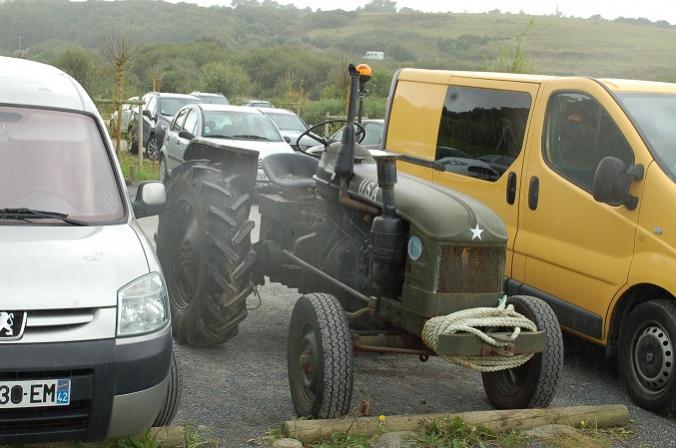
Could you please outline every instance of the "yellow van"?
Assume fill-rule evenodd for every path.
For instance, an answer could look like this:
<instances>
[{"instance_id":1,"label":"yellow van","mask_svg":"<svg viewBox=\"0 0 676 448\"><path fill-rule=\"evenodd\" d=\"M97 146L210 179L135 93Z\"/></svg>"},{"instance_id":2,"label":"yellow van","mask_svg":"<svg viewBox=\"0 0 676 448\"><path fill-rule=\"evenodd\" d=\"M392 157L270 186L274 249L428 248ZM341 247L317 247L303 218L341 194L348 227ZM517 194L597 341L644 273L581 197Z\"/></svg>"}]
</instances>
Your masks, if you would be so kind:
<instances>
[{"instance_id":1,"label":"yellow van","mask_svg":"<svg viewBox=\"0 0 676 448\"><path fill-rule=\"evenodd\" d=\"M530 294L550 303L564 329L606 347L609 355L618 355L620 377L633 400L644 408L659 412L676 412L676 379L674 347L676 332L676 84L621 80L404 69L395 74L390 93L383 147L405 155L398 168L435 183L465 192L493 208L504 220L509 236L506 270L506 291L510 294Z\"/></svg>"}]
</instances>

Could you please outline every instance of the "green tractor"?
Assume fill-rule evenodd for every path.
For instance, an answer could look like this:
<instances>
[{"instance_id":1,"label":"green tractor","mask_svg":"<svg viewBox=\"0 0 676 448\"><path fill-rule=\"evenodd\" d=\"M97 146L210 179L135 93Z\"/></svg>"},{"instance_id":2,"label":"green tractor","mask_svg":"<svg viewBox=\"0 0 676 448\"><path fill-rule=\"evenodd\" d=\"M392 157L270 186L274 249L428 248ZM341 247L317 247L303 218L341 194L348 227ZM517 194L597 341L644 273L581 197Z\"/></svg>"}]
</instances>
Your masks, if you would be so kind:
<instances>
[{"instance_id":1,"label":"green tractor","mask_svg":"<svg viewBox=\"0 0 676 448\"><path fill-rule=\"evenodd\" d=\"M349 413L353 386L353 352L360 351L414 355L425 361L433 354L481 371L484 389L491 404L498 408L546 407L551 402L563 367L563 344L557 319L547 304L530 296L503 296L507 232L496 214L472 198L407 175L397 175L397 154L382 150L367 150L357 142L360 131L357 115L358 98L371 71L350 65L351 89L347 121L341 142L328 142L319 159L301 153L268 155L261 164L269 182L264 189L257 188L258 153L197 139L188 146L189 159L173 172L168 188L168 202L158 229L158 250L170 293L175 338L180 344L205 345L225 342L236 334L238 325L246 316L246 299L266 278L297 289L301 295L293 309L288 339L288 376L296 414L329 419ZM252 245L250 211L255 202L260 213L259 241Z\"/></svg>"}]
</instances>

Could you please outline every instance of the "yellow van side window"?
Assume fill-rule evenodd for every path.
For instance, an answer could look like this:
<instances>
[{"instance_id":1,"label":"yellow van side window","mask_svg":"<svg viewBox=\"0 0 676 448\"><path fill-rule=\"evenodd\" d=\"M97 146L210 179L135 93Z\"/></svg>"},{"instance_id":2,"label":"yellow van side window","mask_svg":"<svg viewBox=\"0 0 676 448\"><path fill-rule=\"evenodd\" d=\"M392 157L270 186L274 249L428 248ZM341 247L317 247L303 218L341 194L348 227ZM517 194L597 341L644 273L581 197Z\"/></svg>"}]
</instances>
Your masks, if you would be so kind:
<instances>
[{"instance_id":1,"label":"yellow van side window","mask_svg":"<svg viewBox=\"0 0 676 448\"><path fill-rule=\"evenodd\" d=\"M549 100L543 138L543 154L546 161L553 169L572 182L586 190L591 191L593 178L599 162L606 156L613 156L623 161L629 166L633 165L634 157L631 148L613 120L602 106L588 95L580 93L559 93L552 96Z\"/></svg>"},{"instance_id":2,"label":"yellow van side window","mask_svg":"<svg viewBox=\"0 0 676 448\"><path fill-rule=\"evenodd\" d=\"M446 97L440 124L436 152L436 160L444 165L446 171L495 182L509 167L522 151L526 126L532 99L530 93L470 87L449 86Z\"/></svg>"}]
</instances>

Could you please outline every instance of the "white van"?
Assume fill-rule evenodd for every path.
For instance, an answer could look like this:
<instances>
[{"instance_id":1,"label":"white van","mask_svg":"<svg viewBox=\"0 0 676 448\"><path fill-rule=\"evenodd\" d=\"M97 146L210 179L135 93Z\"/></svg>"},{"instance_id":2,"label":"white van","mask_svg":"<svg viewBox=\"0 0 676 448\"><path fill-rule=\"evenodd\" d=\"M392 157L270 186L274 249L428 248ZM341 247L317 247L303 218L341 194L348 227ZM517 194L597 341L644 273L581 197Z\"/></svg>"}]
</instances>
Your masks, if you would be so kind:
<instances>
[{"instance_id":1,"label":"white van","mask_svg":"<svg viewBox=\"0 0 676 448\"><path fill-rule=\"evenodd\" d=\"M151 247L135 219L160 212L166 198L165 188L159 181L142 184L132 205L105 126L92 100L75 80L56 68L25 60L0 57L0 445L40 441L73 440L94 440L140 433L150 425L168 424L175 414L179 382L173 357L168 297L160 266Z\"/></svg>"}]
</instances>

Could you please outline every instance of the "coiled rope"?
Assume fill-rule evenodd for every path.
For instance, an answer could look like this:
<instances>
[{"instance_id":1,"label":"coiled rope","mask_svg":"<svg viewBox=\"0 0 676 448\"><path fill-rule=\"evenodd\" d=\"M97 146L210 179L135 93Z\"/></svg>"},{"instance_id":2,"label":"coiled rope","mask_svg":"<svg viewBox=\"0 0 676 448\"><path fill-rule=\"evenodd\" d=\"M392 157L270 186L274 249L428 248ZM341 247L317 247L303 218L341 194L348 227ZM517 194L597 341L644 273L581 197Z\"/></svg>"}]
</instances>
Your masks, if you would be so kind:
<instances>
[{"instance_id":1,"label":"coiled rope","mask_svg":"<svg viewBox=\"0 0 676 448\"><path fill-rule=\"evenodd\" d=\"M504 297L497 307L484 307L467 309L446 315L432 318L425 323L422 334L422 338L427 347L437 352L439 336L463 332L474 334L486 343L494 347L497 355L485 356L468 356L440 355L449 362L474 369L483 372L491 372L518 367L532 358L533 353L519 354L515 355L506 348L519 336L522 329L529 331L538 331L535 323L514 310L514 305L506 305L506 297ZM514 329L508 340L496 340L482 330L488 329L505 328Z\"/></svg>"}]
</instances>

